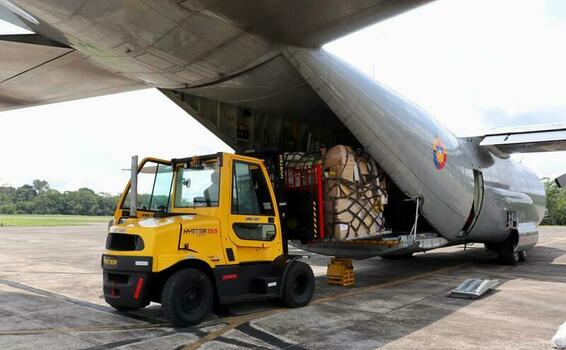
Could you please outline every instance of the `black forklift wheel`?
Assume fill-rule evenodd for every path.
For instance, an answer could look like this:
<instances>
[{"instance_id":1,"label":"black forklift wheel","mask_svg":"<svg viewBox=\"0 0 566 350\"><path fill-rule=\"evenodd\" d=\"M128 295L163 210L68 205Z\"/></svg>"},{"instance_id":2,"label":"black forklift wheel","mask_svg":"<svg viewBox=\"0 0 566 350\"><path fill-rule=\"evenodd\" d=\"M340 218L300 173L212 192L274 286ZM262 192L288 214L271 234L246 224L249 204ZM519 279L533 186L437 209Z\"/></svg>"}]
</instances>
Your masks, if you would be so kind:
<instances>
[{"instance_id":1,"label":"black forklift wheel","mask_svg":"<svg viewBox=\"0 0 566 350\"><path fill-rule=\"evenodd\" d=\"M499 264L504 265L517 265L520 259L520 253L516 249L516 244L514 239L511 234L507 239L499 244L497 249L498 259Z\"/></svg>"},{"instance_id":2,"label":"black forklift wheel","mask_svg":"<svg viewBox=\"0 0 566 350\"><path fill-rule=\"evenodd\" d=\"M197 269L187 268L178 271L171 275L163 287L162 296L162 307L167 318L176 326L187 326L195 324L203 320L210 312L212 308L214 295L212 285L207 275L203 272Z\"/></svg>"},{"instance_id":3,"label":"black forklift wheel","mask_svg":"<svg viewBox=\"0 0 566 350\"><path fill-rule=\"evenodd\" d=\"M307 305L311 300L314 293L314 275L309 265L300 261L296 261L290 266L284 280L282 300L287 307L296 308Z\"/></svg>"}]
</instances>

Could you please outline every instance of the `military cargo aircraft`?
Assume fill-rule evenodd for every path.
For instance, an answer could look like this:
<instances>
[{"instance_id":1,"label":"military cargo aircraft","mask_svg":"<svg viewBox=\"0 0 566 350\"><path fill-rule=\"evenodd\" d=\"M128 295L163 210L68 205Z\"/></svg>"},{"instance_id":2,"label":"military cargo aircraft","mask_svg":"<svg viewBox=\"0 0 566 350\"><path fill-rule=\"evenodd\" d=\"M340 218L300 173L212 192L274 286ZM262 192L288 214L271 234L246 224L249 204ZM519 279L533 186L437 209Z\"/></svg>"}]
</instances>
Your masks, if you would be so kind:
<instances>
[{"instance_id":1,"label":"military cargo aircraft","mask_svg":"<svg viewBox=\"0 0 566 350\"><path fill-rule=\"evenodd\" d=\"M420 108L321 48L323 44L356 30L426 4L428 0L252 0L244 1L222 0L43 0L0 0L0 18L35 33L0 36L0 111L150 87L158 88L162 93L238 152L267 149L283 152L307 152L338 144L363 148L384 171L392 184L385 216L393 232L405 232L406 246L384 251L370 245L297 243L303 248L324 254L357 257L375 256L404 257L413 253L448 245L477 242L498 253L501 263L514 264L526 258L526 251L537 243L539 224L545 212L545 191L537 176L523 165L510 159L511 153L566 150L566 128L559 126L538 130L497 131L486 135L458 138ZM183 138L184 132L171 127L171 133Z\"/></svg>"}]
</instances>

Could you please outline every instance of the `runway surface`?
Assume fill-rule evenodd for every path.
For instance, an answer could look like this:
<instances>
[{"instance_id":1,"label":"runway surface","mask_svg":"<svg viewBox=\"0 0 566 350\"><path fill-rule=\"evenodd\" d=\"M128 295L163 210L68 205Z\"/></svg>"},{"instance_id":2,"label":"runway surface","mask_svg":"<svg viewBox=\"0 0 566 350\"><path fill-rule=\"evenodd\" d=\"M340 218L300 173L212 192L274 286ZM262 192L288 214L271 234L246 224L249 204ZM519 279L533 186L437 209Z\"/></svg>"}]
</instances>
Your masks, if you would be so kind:
<instances>
[{"instance_id":1,"label":"runway surface","mask_svg":"<svg viewBox=\"0 0 566 350\"><path fill-rule=\"evenodd\" d=\"M542 227L538 246L529 252L528 262L517 266L497 266L494 255L485 251L482 246L452 247L416 255L413 259L402 261L388 261L376 258L355 262L356 287L341 288L327 285L325 275L328 257L311 254L308 261L317 276L315 298L309 306L299 309L284 309L266 302L232 306L220 315L215 315L199 326L181 329L175 328L164 319L159 304L153 304L137 312L118 313L104 303L102 297L100 259L106 236L106 224L76 227L22 228L0 227L0 349L325 349L550 349L550 339L559 326L566 320L566 228ZM472 277L496 278L503 282L494 292L479 300L449 299L446 294L464 280ZM292 247L291 253L304 253Z\"/></svg>"}]
</instances>

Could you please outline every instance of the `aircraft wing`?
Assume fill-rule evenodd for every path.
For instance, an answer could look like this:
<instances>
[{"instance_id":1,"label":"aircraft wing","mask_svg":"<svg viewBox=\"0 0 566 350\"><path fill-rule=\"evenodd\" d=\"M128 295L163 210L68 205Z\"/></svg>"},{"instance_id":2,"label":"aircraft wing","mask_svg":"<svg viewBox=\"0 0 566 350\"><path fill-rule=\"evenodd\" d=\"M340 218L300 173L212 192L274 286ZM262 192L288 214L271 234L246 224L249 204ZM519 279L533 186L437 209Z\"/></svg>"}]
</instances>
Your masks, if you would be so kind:
<instances>
[{"instance_id":1,"label":"aircraft wing","mask_svg":"<svg viewBox=\"0 0 566 350\"><path fill-rule=\"evenodd\" d=\"M244 1L224 0L196 0L202 8L225 17L249 31L256 33L280 43L303 47L319 47L328 42L365 27L397 15L434 0L284 0L248 0Z\"/></svg>"},{"instance_id":2,"label":"aircraft wing","mask_svg":"<svg viewBox=\"0 0 566 350\"><path fill-rule=\"evenodd\" d=\"M143 88L148 86L96 66L89 62L88 58L71 48L36 34L23 34L19 35L0 35L0 111L36 105L77 99Z\"/></svg>"},{"instance_id":3,"label":"aircraft wing","mask_svg":"<svg viewBox=\"0 0 566 350\"><path fill-rule=\"evenodd\" d=\"M548 152L557 151L566 151L566 124L551 124L551 125L524 127L514 129L509 131L495 130L483 136L480 145L489 149L495 153L506 155L513 153Z\"/></svg>"},{"instance_id":4,"label":"aircraft wing","mask_svg":"<svg viewBox=\"0 0 566 350\"><path fill-rule=\"evenodd\" d=\"M224 74L222 70L214 71L223 52L237 52L239 57L246 53L249 38L238 33L237 28L254 33L280 44L307 47L318 47L332 40L364 27L407 11L433 0L248 0L244 1L222 0L186 0L177 2L209 25L216 23L212 19L220 19L227 24L232 24L234 28L228 25L218 26L212 30L211 37L219 38L196 47L200 61L197 68L201 71ZM0 35L0 111L48 103L64 101L137 89L147 87L140 82L94 65L91 59L78 51L37 34L17 35ZM38 21L8 1L0 2L0 18L27 29L25 22ZM189 33L206 33L208 26L199 27L199 20L194 20L194 24L185 29ZM157 64L162 64L163 59L147 53ZM75 9L70 2L58 5ZM87 52L93 48L80 47L79 50ZM172 18L179 14L173 12L167 14ZM249 55L254 56L252 44ZM175 7L165 6L168 11ZM183 66L194 62L183 62ZM223 41L224 36L231 37ZM113 71L122 71L114 67Z\"/></svg>"}]
</instances>

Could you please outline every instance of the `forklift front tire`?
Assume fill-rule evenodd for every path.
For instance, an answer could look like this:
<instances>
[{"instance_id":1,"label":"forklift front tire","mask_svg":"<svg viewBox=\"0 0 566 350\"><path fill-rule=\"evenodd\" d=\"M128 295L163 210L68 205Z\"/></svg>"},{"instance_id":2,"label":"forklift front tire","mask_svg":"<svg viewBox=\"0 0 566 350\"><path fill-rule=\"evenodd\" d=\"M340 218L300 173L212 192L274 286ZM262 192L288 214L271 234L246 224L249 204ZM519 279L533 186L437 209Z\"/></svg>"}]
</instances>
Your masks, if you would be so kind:
<instances>
[{"instance_id":1,"label":"forklift front tire","mask_svg":"<svg viewBox=\"0 0 566 350\"><path fill-rule=\"evenodd\" d=\"M162 296L162 307L167 318L176 326L187 326L199 323L210 313L213 306L213 302L214 294L212 285L210 280L206 274L200 270L191 268L187 268L178 271L171 275L163 287Z\"/></svg>"},{"instance_id":2,"label":"forklift front tire","mask_svg":"<svg viewBox=\"0 0 566 350\"><path fill-rule=\"evenodd\" d=\"M296 308L306 306L311 300L314 293L314 275L309 265L303 262L295 261L289 268L284 280L282 300L287 307Z\"/></svg>"}]
</instances>

